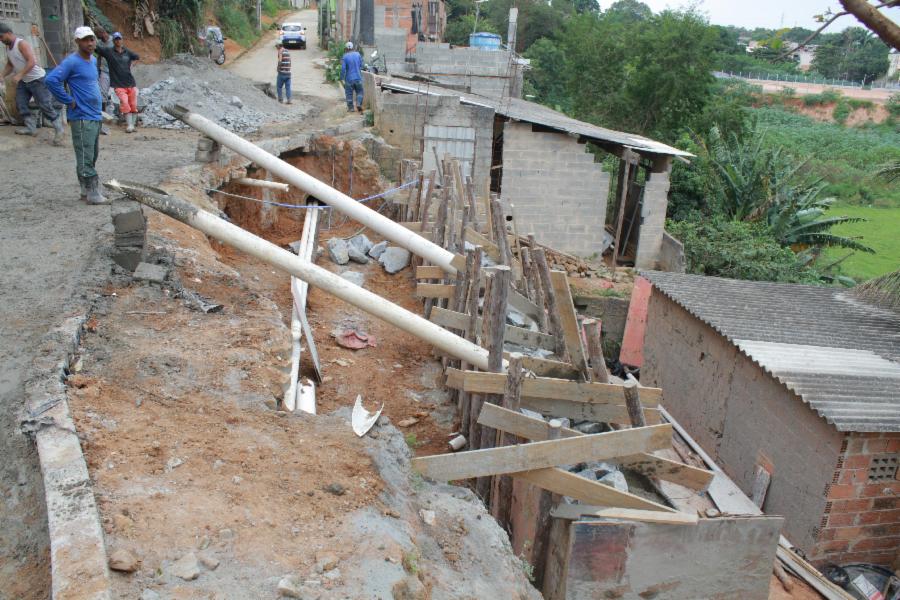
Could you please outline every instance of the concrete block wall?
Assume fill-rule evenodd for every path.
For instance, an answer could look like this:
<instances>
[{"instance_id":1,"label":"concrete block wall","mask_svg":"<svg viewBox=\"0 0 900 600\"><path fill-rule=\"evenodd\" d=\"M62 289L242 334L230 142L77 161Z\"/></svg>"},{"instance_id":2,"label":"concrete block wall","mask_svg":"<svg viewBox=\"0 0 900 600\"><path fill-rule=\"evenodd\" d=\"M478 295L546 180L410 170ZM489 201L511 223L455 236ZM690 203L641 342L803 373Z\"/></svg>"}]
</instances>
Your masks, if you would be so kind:
<instances>
[{"instance_id":1,"label":"concrete block wall","mask_svg":"<svg viewBox=\"0 0 900 600\"><path fill-rule=\"evenodd\" d=\"M663 388L663 404L742 489L749 494L755 477L756 464L762 459L772 464L774 469L763 509L767 513L786 517L784 533L791 541L810 555L816 547L822 517L826 508L826 485L831 482L842 447L843 435L830 425L798 397L772 377L713 329L654 289L649 302L641 383Z\"/></svg>"},{"instance_id":2,"label":"concrete block wall","mask_svg":"<svg viewBox=\"0 0 900 600\"><path fill-rule=\"evenodd\" d=\"M667 232L663 230L659 256L656 265L657 270L680 273L686 273L686 262L683 243L672 236Z\"/></svg>"},{"instance_id":3,"label":"concrete block wall","mask_svg":"<svg viewBox=\"0 0 900 600\"><path fill-rule=\"evenodd\" d=\"M422 143L425 123L435 126L461 126L472 127L475 131L475 157L473 165L473 180L478 196L487 194L490 183L490 173L493 139L494 110L486 107L462 105L457 96L424 96L409 94L399 94L377 90L373 94L375 125L379 133L388 144L400 148L405 158L422 160Z\"/></svg>"},{"instance_id":4,"label":"concrete block wall","mask_svg":"<svg viewBox=\"0 0 900 600\"><path fill-rule=\"evenodd\" d=\"M875 461L900 457L900 433L853 433L846 436L841 454L830 483L826 486L827 502L820 526L818 541L809 558L817 564L833 563L870 562L896 568L895 562L900 556L900 481L896 473L892 480L872 481L870 469L876 466Z\"/></svg>"},{"instance_id":5,"label":"concrete block wall","mask_svg":"<svg viewBox=\"0 0 900 600\"><path fill-rule=\"evenodd\" d=\"M514 204L518 230L521 235L534 234L538 242L571 254L589 256L600 251L605 220L610 177L577 140L565 134L533 131L532 126L526 123L508 122L504 125L503 168L501 187L501 200Z\"/></svg>"},{"instance_id":6,"label":"concrete block wall","mask_svg":"<svg viewBox=\"0 0 900 600\"><path fill-rule=\"evenodd\" d=\"M443 85L455 89L492 97L501 97L506 96L521 97L522 81L522 72L509 51L488 51L467 47L452 47L443 43L419 43L416 47L414 72L431 78Z\"/></svg>"},{"instance_id":7,"label":"concrete block wall","mask_svg":"<svg viewBox=\"0 0 900 600\"><path fill-rule=\"evenodd\" d=\"M396 22L393 9L389 10L387 6L376 4L374 8L374 35L375 43L380 55L384 57L389 72L393 72L405 70L406 54L408 45L415 44L415 37L410 41L411 19L411 7L398 7ZM367 52L365 57L368 62L371 52Z\"/></svg>"},{"instance_id":8,"label":"concrete block wall","mask_svg":"<svg viewBox=\"0 0 900 600\"><path fill-rule=\"evenodd\" d=\"M645 183L641 216L641 224L635 261L636 268L647 269L655 269L661 253L670 184L669 179L669 170L661 172L652 172Z\"/></svg>"}]
</instances>

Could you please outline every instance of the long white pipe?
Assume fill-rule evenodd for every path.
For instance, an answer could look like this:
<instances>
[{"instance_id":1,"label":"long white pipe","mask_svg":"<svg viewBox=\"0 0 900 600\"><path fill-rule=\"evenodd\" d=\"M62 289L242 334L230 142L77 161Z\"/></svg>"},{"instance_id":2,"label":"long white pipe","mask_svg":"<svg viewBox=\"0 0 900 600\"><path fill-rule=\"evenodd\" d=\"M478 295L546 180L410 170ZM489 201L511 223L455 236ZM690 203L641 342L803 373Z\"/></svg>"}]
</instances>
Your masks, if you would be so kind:
<instances>
[{"instance_id":1,"label":"long white pipe","mask_svg":"<svg viewBox=\"0 0 900 600\"><path fill-rule=\"evenodd\" d=\"M288 184L280 182L268 181L246 177L244 178L239 178L233 181L239 184L254 187L265 188L288 192L290 188Z\"/></svg>"},{"instance_id":2,"label":"long white pipe","mask_svg":"<svg viewBox=\"0 0 900 600\"><path fill-rule=\"evenodd\" d=\"M456 269L452 263L454 254L348 196L204 117L181 106L175 105L164 108L168 113L224 146L229 148L292 185L340 211L352 219L366 226L390 241L421 257L452 275L456 273Z\"/></svg>"},{"instance_id":3,"label":"long white pipe","mask_svg":"<svg viewBox=\"0 0 900 600\"><path fill-rule=\"evenodd\" d=\"M469 363L483 370L488 369L488 351L385 299L285 250L182 199L169 195L163 191L140 184L120 182L113 180L107 186L229 245L268 263L333 295L340 299L429 343L451 356Z\"/></svg>"}]
</instances>

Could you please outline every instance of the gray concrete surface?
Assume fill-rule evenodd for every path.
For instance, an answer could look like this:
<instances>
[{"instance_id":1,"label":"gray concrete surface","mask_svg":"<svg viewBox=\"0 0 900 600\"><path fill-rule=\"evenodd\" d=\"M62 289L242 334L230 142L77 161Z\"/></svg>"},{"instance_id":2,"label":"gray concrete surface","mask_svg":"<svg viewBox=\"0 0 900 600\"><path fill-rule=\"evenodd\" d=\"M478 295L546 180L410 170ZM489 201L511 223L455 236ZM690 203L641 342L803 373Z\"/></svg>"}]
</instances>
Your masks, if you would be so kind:
<instances>
[{"instance_id":1,"label":"gray concrete surface","mask_svg":"<svg viewBox=\"0 0 900 600\"><path fill-rule=\"evenodd\" d=\"M31 441L17 431L27 369L41 337L67 317L84 311L98 285L104 281L112 265L106 257L106 245L98 244L98 236L111 227L110 207L81 204L69 137L63 147L52 147L48 142L49 130L43 131L41 140L14 136L11 127L0 127L0 194L3 209L0 213L0 306L0 406L0 514L0 599L47 598L50 583L47 520L37 455ZM156 130L127 135L114 128L112 135L101 138L101 151L98 168L103 179L114 177L155 184L171 169L192 159L195 136Z\"/></svg>"}]
</instances>

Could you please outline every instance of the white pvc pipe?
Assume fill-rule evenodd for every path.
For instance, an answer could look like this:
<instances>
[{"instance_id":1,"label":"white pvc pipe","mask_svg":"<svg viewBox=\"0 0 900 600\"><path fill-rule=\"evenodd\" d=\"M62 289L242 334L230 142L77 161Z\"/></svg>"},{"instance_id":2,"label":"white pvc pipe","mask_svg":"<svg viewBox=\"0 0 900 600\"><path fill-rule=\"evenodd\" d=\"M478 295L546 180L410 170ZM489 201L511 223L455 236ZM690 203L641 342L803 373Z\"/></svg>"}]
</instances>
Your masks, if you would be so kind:
<instances>
[{"instance_id":1,"label":"white pvc pipe","mask_svg":"<svg viewBox=\"0 0 900 600\"><path fill-rule=\"evenodd\" d=\"M239 184L254 187L265 188L288 192L290 188L288 184L280 182L268 181L246 177L233 180L233 181Z\"/></svg>"},{"instance_id":2,"label":"white pvc pipe","mask_svg":"<svg viewBox=\"0 0 900 600\"><path fill-rule=\"evenodd\" d=\"M272 174L340 211L352 219L366 226L390 241L435 265L452 275L457 272L453 264L454 254L348 196L204 117L181 106L175 105L164 108L168 113L224 146L238 153Z\"/></svg>"},{"instance_id":3,"label":"white pvc pipe","mask_svg":"<svg viewBox=\"0 0 900 600\"><path fill-rule=\"evenodd\" d=\"M124 194L235 248L241 250L321 289L352 305L429 343L452 357L465 361L483 370L488 369L488 351L473 343L383 298L281 248L182 199L169 195L163 191L140 184L120 182L114 180L105 184L111 189Z\"/></svg>"}]
</instances>

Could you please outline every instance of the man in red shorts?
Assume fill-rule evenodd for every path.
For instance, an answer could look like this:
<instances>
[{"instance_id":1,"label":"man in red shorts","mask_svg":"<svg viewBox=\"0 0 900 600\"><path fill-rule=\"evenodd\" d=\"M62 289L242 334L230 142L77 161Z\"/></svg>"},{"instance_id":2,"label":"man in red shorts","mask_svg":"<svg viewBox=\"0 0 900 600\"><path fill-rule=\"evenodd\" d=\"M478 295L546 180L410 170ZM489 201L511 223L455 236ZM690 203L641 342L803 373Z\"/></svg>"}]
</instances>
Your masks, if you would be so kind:
<instances>
[{"instance_id":1,"label":"man in red shorts","mask_svg":"<svg viewBox=\"0 0 900 600\"><path fill-rule=\"evenodd\" d=\"M131 133L135 131L137 116L137 88L135 80L131 72L131 64L139 60L139 56L124 46L123 37L118 31L112 34L113 42L113 49L98 47L96 51L106 60L109 66L110 84L120 101L120 111L126 120L126 132Z\"/></svg>"}]
</instances>

